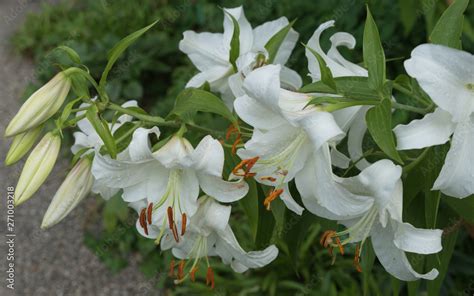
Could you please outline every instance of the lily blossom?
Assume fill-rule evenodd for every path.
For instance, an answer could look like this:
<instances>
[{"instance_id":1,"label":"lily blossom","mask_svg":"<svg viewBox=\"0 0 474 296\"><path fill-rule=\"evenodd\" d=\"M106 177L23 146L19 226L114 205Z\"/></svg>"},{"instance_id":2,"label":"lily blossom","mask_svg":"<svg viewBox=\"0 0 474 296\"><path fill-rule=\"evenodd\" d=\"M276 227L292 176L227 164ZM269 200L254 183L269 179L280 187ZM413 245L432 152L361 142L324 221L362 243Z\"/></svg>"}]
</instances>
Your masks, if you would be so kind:
<instances>
[{"instance_id":1,"label":"lily blossom","mask_svg":"<svg viewBox=\"0 0 474 296\"><path fill-rule=\"evenodd\" d=\"M367 238L370 236L375 253L383 267L392 275L400 280L411 281L421 278L432 280L438 275L438 271L434 269L422 275L414 270L407 259L405 252L421 254L431 254L439 252L442 248L441 243L442 230L433 229L420 229L402 221L403 195L403 186L401 180L402 168L388 160L381 160L372 164L355 177L341 178L334 175L328 178L331 169L326 160L329 156L329 150L325 148L325 153L317 154L296 180L297 189L301 194L304 205L309 211L317 215L328 219L336 220L347 228L339 232L330 230L325 232L321 239L321 244L330 249L330 254L335 247L344 255L344 247L348 244L356 244L354 264L358 271L362 271L359 263L361 251ZM319 180L322 186L314 185L314 180Z\"/></svg>"},{"instance_id":2,"label":"lily blossom","mask_svg":"<svg viewBox=\"0 0 474 296\"><path fill-rule=\"evenodd\" d=\"M246 252L239 244L229 224L231 209L231 205L222 205L212 198L207 196L204 196L198 199L199 207L195 214L191 218L190 226L183 239L177 242L169 231L162 237L160 245L162 250L172 249L172 253L176 258L181 259L176 272L174 261L171 262L170 275L176 277L175 283L181 283L189 277L194 281L195 273L198 272L199 261L204 258L207 264L206 279L207 283L214 289L214 274L208 258L212 256L219 256L225 264L230 264L231 268L236 272L241 273L251 268L260 268L272 262L278 256L278 250L273 244L261 251L256 251Z\"/></svg>"},{"instance_id":3,"label":"lily blossom","mask_svg":"<svg viewBox=\"0 0 474 296\"><path fill-rule=\"evenodd\" d=\"M331 114L323 111L314 106L306 106L313 96L307 94L292 92L281 88L280 73L281 65L268 65L255 70L248 75L243 84L246 94L236 99L234 106L237 113L242 120L254 127L252 138L245 143L244 149L240 149L236 152L244 161L234 169L233 174L238 177L254 177L257 182L275 187L265 201L265 205L269 210L271 201L279 196L288 208L298 214L302 214L303 208L294 201L288 189L288 183L293 180L296 174L306 166L308 159L322 147L340 140L344 135Z\"/></svg>"},{"instance_id":4,"label":"lily blossom","mask_svg":"<svg viewBox=\"0 0 474 296\"><path fill-rule=\"evenodd\" d=\"M208 195L214 197L221 202L232 202L240 199L248 193L248 186L244 181L234 182L227 182L222 179L222 174L224 163L224 151L220 143L210 136L204 137L195 149L186 139L178 135L173 136L169 141L156 151L152 152L149 141L149 134L155 134L158 138L160 134L159 128L155 127L150 129L138 128L134 133L128 149L129 159L115 160L107 156L103 156L96 152L92 169L94 177L99 181L109 187L123 190L122 198L127 202L144 202L137 223L138 231L145 236L155 238L163 235L167 225L174 234L178 242L179 236L184 234L189 221L188 217L193 216L198 207L197 199L199 195L200 188ZM178 228L183 230L178 232Z\"/></svg>"},{"instance_id":5,"label":"lily blossom","mask_svg":"<svg viewBox=\"0 0 474 296\"><path fill-rule=\"evenodd\" d=\"M187 83L186 87L199 87L207 81L210 85L212 91L221 93L226 104L231 108L234 98L240 95L242 80L253 68L258 67L266 63L268 58L268 53L265 48L266 43L277 33L289 24L288 18L284 17L263 24L253 29L245 16L242 6L224 9L224 33L197 33L193 31L185 31L179 45L179 49L188 56L200 72ZM272 63L283 65L287 62L299 36L296 30L290 29L282 43ZM239 56L236 62L237 69L231 64L230 59L231 42L234 30L233 16L239 25ZM288 86L296 89L301 86L301 79L297 73L289 68L283 67L282 78Z\"/></svg>"},{"instance_id":6,"label":"lily blossom","mask_svg":"<svg viewBox=\"0 0 474 296\"><path fill-rule=\"evenodd\" d=\"M431 98L438 107L434 112L426 115L423 119L413 121L406 125L398 125L394 130L397 138L398 150L417 149L447 143L452 135L451 146L441 171L432 189L439 190L447 195L459 198L464 198L474 193L474 169L472 165L474 161L473 151L474 147L474 55L467 52L439 45L423 44L412 50L411 58L404 62L405 68L408 74L417 80L421 87Z\"/></svg>"},{"instance_id":7,"label":"lily blossom","mask_svg":"<svg viewBox=\"0 0 474 296\"><path fill-rule=\"evenodd\" d=\"M309 75L314 82L321 80L321 76L319 62L311 50L317 52L323 59L334 77L357 76L368 77L368 71L362 67L345 59L337 48L342 46L352 50L356 46L356 41L353 35L345 32L338 32L333 34L330 38L331 46L326 54L321 47L320 43L321 35L324 31L334 26L336 21L330 20L320 25L315 31L307 43L306 56L308 60L308 65ZM362 170L371 164L363 158L362 142L367 129L365 119L365 115L369 107L363 106L354 106L334 111L333 115L339 125L343 131L348 133L348 151L350 156L353 161L357 161L356 167ZM340 163L339 167L347 167L348 161L343 154L334 154L338 151L332 150L333 157L338 156L339 162L334 162L336 165Z\"/></svg>"}]
</instances>

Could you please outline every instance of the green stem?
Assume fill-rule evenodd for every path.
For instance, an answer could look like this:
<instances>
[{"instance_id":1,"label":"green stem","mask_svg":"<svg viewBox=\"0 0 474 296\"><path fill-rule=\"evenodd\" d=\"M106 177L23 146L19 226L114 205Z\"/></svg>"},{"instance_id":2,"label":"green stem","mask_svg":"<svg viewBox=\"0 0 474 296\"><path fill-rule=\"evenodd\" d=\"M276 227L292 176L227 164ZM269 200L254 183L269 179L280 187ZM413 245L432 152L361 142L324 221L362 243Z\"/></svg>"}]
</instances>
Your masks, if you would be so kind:
<instances>
[{"instance_id":1,"label":"green stem","mask_svg":"<svg viewBox=\"0 0 474 296\"><path fill-rule=\"evenodd\" d=\"M402 86L396 83L394 83L393 86L393 88L406 95L411 98L412 98L426 106L430 106L430 102L429 102L422 98L414 94L409 90Z\"/></svg>"},{"instance_id":2,"label":"green stem","mask_svg":"<svg viewBox=\"0 0 474 296\"><path fill-rule=\"evenodd\" d=\"M162 118L158 116L153 116L145 114L135 111L131 109L125 108L121 106L114 103L110 103L107 107L112 110L117 111L124 114L130 115L138 119L156 124L158 126L173 126L180 127L180 125L174 122L168 122L166 121Z\"/></svg>"},{"instance_id":3,"label":"green stem","mask_svg":"<svg viewBox=\"0 0 474 296\"><path fill-rule=\"evenodd\" d=\"M70 120L65 122L63 125L63 128L66 128L74 125L79 121L85 118L86 118L86 114L83 114Z\"/></svg>"},{"instance_id":4,"label":"green stem","mask_svg":"<svg viewBox=\"0 0 474 296\"><path fill-rule=\"evenodd\" d=\"M429 111L429 110L412 106L406 105L400 103L394 102L392 102L392 107L397 109L404 110L417 113L424 115L430 112Z\"/></svg>"},{"instance_id":5,"label":"green stem","mask_svg":"<svg viewBox=\"0 0 474 296\"><path fill-rule=\"evenodd\" d=\"M77 73L81 75L85 78L91 83L98 93L100 98L103 103L107 103L109 102L109 98L106 92L102 91L102 90L97 83L93 77L86 71L82 69L75 67L71 67L64 71L68 75L72 74Z\"/></svg>"},{"instance_id":6,"label":"green stem","mask_svg":"<svg viewBox=\"0 0 474 296\"><path fill-rule=\"evenodd\" d=\"M430 149L431 148L426 148L414 161L403 167L403 174L407 174L419 164L426 156Z\"/></svg>"}]
</instances>

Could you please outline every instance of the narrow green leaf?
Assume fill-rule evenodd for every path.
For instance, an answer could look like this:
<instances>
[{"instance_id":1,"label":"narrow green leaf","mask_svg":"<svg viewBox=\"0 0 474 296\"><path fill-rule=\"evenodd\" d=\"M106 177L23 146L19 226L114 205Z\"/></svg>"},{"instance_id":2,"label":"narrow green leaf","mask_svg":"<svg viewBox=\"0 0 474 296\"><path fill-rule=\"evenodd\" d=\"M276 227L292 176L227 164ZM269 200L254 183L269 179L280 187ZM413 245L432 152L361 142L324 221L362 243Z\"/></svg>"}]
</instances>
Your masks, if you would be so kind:
<instances>
[{"instance_id":1,"label":"narrow green leaf","mask_svg":"<svg viewBox=\"0 0 474 296\"><path fill-rule=\"evenodd\" d=\"M392 295L394 296L398 296L400 293L400 287L401 281L396 278L392 276L391 277L391 281Z\"/></svg>"},{"instance_id":2,"label":"narrow green leaf","mask_svg":"<svg viewBox=\"0 0 474 296\"><path fill-rule=\"evenodd\" d=\"M126 149L129 145L132 139L133 133L139 126L140 125L132 122L126 122L118 128L113 134L114 139L117 146L117 153L121 152Z\"/></svg>"},{"instance_id":3,"label":"narrow green leaf","mask_svg":"<svg viewBox=\"0 0 474 296\"><path fill-rule=\"evenodd\" d=\"M362 251L360 262L362 270L363 288L364 295L370 295L369 288L369 281L372 274L372 270L375 260L376 256L372 246L371 240L367 240Z\"/></svg>"},{"instance_id":4,"label":"narrow green leaf","mask_svg":"<svg viewBox=\"0 0 474 296\"><path fill-rule=\"evenodd\" d=\"M259 217L259 213L258 194L257 186L255 180L252 179L247 181L249 186L249 190L247 194L244 198L239 201L245 212L248 219L254 240L255 241L257 233Z\"/></svg>"},{"instance_id":5,"label":"narrow green leaf","mask_svg":"<svg viewBox=\"0 0 474 296\"><path fill-rule=\"evenodd\" d=\"M177 97L175 106L170 114L173 114L187 121L191 120L195 115L198 111L203 112L208 112L216 114L221 116L225 118L234 123L236 122L236 118L234 116L220 98L209 92L199 89L189 88L182 91Z\"/></svg>"},{"instance_id":6,"label":"narrow green leaf","mask_svg":"<svg viewBox=\"0 0 474 296\"><path fill-rule=\"evenodd\" d=\"M419 15L418 10L419 12L419 3L418 1L408 0L398 0L398 2L400 10L400 21L401 21L404 28L404 35L408 35L412 30L415 23Z\"/></svg>"},{"instance_id":7,"label":"narrow green leaf","mask_svg":"<svg viewBox=\"0 0 474 296\"><path fill-rule=\"evenodd\" d=\"M82 63L79 55L75 50L67 46L63 45L61 46L59 46L55 49L65 52L72 61L77 64L81 64Z\"/></svg>"},{"instance_id":8,"label":"narrow green leaf","mask_svg":"<svg viewBox=\"0 0 474 296\"><path fill-rule=\"evenodd\" d=\"M105 148L112 158L116 158L117 152L117 148L113 137L110 130L107 122L103 119L98 116L98 110L95 105L91 105L91 107L87 110L86 115L87 118L96 131L97 133L104 143Z\"/></svg>"},{"instance_id":9,"label":"narrow green leaf","mask_svg":"<svg viewBox=\"0 0 474 296\"><path fill-rule=\"evenodd\" d=\"M469 0L456 0L447 8L438 21L430 35L429 39L432 43L439 44L454 48L461 49L461 38L463 27L464 16L464 12L468 6Z\"/></svg>"},{"instance_id":10,"label":"narrow green leaf","mask_svg":"<svg viewBox=\"0 0 474 296\"><path fill-rule=\"evenodd\" d=\"M266 195L260 185L257 184L258 195L258 199L259 219L256 239L255 243L256 249L261 249L265 248L269 245L271 240L273 236L273 232L275 225L275 220L272 213L266 209L263 205L264 200Z\"/></svg>"},{"instance_id":11,"label":"narrow green leaf","mask_svg":"<svg viewBox=\"0 0 474 296\"><path fill-rule=\"evenodd\" d=\"M274 61L280 48L291 29L296 21L296 19L295 19L286 26L284 27L268 40L264 47L267 51L269 55L267 63L272 64Z\"/></svg>"},{"instance_id":12,"label":"narrow green leaf","mask_svg":"<svg viewBox=\"0 0 474 296\"><path fill-rule=\"evenodd\" d=\"M81 100L81 98L78 98L70 102L65 106L59 119L60 123L62 124L68 119L75 104Z\"/></svg>"},{"instance_id":13,"label":"narrow green leaf","mask_svg":"<svg viewBox=\"0 0 474 296\"><path fill-rule=\"evenodd\" d=\"M379 93L369 87L369 81L367 77L356 76L352 77L338 77L332 78L336 86L337 92L322 81L319 81L312 83L306 85L300 89L301 92L310 93L314 92L332 94L338 94L346 98L356 100L380 100L381 98Z\"/></svg>"},{"instance_id":14,"label":"narrow green leaf","mask_svg":"<svg viewBox=\"0 0 474 296\"><path fill-rule=\"evenodd\" d=\"M469 222L474 224L474 195L471 195L471 196L461 199L445 196L443 197L442 201L447 204L458 214L464 219Z\"/></svg>"},{"instance_id":15,"label":"narrow green leaf","mask_svg":"<svg viewBox=\"0 0 474 296\"><path fill-rule=\"evenodd\" d=\"M382 91L386 78L386 72L385 57L378 29L368 7L367 8L367 18L365 23L363 41L363 52L364 62L368 69L368 79L369 87L375 90Z\"/></svg>"},{"instance_id":16,"label":"narrow green leaf","mask_svg":"<svg viewBox=\"0 0 474 296\"><path fill-rule=\"evenodd\" d=\"M227 15L227 16L231 18L233 25L233 33L230 45L229 61L233 66L235 71L237 68L236 62L240 54L240 27L238 22L233 15L224 10L224 11Z\"/></svg>"},{"instance_id":17,"label":"narrow green leaf","mask_svg":"<svg viewBox=\"0 0 474 296\"><path fill-rule=\"evenodd\" d=\"M390 99L385 98L377 105L367 111L366 117L367 127L374 140L381 149L392 159L401 164L404 164L397 151L394 138L392 131L391 120L391 103Z\"/></svg>"},{"instance_id":18,"label":"narrow green leaf","mask_svg":"<svg viewBox=\"0 0 474 296\"><path fill-rule=\"evenodd\" d=\"M332 89L336 91L337 91L337 87L333 76L331 71L327 65L324 59L315 51L311 48L310 48L305 45L306 48L317 58L321 75L321 81Z\"/></svg>"},{"instance_id":19,"label":"narrow green leaf","mask_svg":"<svg viewBox=\"0 0 474 296\"><path fill-rule=\"evenodd\" d=\"M105 68L100 81L100 86L104 88L109 73L115 63L125 50L131 45L140 37L158 22L158 20L151 24L131 34L124 38L120 41L109 51L108 56L108 62Z\"/></svg>"}]
</instances>

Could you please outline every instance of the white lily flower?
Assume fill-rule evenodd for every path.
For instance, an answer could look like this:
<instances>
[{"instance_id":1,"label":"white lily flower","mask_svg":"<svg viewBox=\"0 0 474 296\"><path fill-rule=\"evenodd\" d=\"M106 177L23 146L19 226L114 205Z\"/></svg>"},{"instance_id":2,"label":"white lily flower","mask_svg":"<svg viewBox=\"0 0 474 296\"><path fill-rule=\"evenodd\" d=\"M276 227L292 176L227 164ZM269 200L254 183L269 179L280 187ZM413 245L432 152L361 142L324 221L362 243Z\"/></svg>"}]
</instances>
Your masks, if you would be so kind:
<instances>
[{"instance_id":1,"label":"white lily flower","mask_svg":"<svg viewBox=\"0 0 474 296\"><path fill-rule=\"evenodd\" d=\"M307 46L319 54L324 60L327 66L331 71L333 77L356 76L368 77L368 71L364 68L345 59L338 50L338 47L343 46L349 49L354 49L356 42L355 38L351 34L344 32L339 32L335 33L330 37L331 47L326 54L323 50L320 45L321 34L326 30L334 26L335 22L333 19L320 25L309 40ZM367 129L365 119L365 115L369 107L363 106L354 106L338 110L333 112L334 117L343 131L348 133L348 150L350 157L353 161L357 161L356 166L360 171L371 164L361 157L363 156L362 142ZM309 75L314 82L321 80L321 75L318 60L310 50L306 48L306 56L308 60L308 65ZM348 159L344 160L345 156L343 154L339 154L340 163L339 167L346 167L348 163ZM337 150L333 149L332 153L334 157Z\"/></svg>"},{"instance_id":2,"label":"white lily flower","mask_svg":"<svg viewBox=\"0 0 474 296\"><path fill-rule=\"evenodd\" d=\"M224 163L224 152L221 144L210 136L203 138L195 150L186 139L177 135L173 136L167 143L155 152L151 151L148 135L153 132L158 138L160 134L159 128L155 127L150 129L139 128L134 132L132 140L128 148L130 158L126 160L114 160L107 156L103 156L97 153L94 159L92 170L94 177L99 181L109 187L123 190L123 199L127 202L146 201L144 206L140 211L140 217L137 223L139 231L145 236L156 237L158 232L163 234L167 224L175 235L176 240L179 240L178 227L182 229L181 234L184 234L187 224L188 217L193 216L199 206L197 200L200 188L207 194L222 202L228 203L238 200L245 196L248 191L248 186L244 181L234 182L227 182L222 179L222 174Z\"/></svg>"},{"instance_id":3,"label":"white lily flower","mask_svg":"<svg viewBox=\"0 0 474 296\"><path fill-rule=\"evenodd\" d=\"M176 242L172 233L168 232L161 240L161 249L164 250L172 249L173 255L182 261L178 264L177 278L176 283L180 283L189 277L194 281L194 277L199 265L198 264L201 259L205 258L207 265L207 283L214 289L214 275L208 257L215 256L219 256L225 264L230 264L231 268L236 272L241 273L251 268L260 268L272 262L278 256L278 250L273 244L261 251L254 251L246 252L239 244L229 224L231 209L231 205L221 205L212 198L204 196L198 199L199 207L194 216L191 217L191 221L189 229L179 242ZM171 277L175 275L175 265L172 260L170 273Z\"/></svg>"},{"instance_id":4,"label":"white lily flower","mask_svg":"<svg viewBox=\"0 0 474 296\"><path fill-rule=\"evenodd\" d=\"M438 275L438 271L434 269L427 273L421 274L413 270L404 252L423 254L431 254L439 252L442 248L441 243L442 230L432 229L418 229L409 224L402 221L403 187L400 177L402 172L402 168L388 160L379 160L365 169L357 176L349 178L340 178L334 175L328 178L331 167L327 165L330 150L324 149L325 153L317 154L304 169L296 179L296 184L306 208L311 212L317 215L329 219L336 220L348 228L340 232L330 231L325 232L321 240L323 246L330 248L332 255L332 248L339 248L340 252L344 253L343 245L357 243L354 264L360 272L359 256L365 240L370 236L375 253L381 263L388 272L400 280L409 281L416 280L420 278L432 280ZM319 180L321 184L315 185L313 180Z\"/></svg>"},{"instance_id":5,"label":"white lily flower","mask_svg":"<svg viewBox=\"0 0 474 296\"><path fill-rule=\"evenodd\" d=\"M444 144L453 136L450 149L447 155L442 169L432 189L439 190L448 195L459 198L464 198L474 193L474 156L472 152L474 148L474 55L467 52L439 45L423 44L414 49L409 60L405 61L405 68L408 74L417 80L421 87L431 98L438 107L434 112L426 115L423 119L413 121L406 125L398 125L394 130L397 137L398 150L416 149Z\"/></svg>"},{"instance_id":6,"label":"white lily flower","mask_svg":"<svg viewBox=\"0 0 474 296\"><path fill-rule=\"evenodd\" d=\"M193 31L185 31L179 45L179 49L186 54L200 72L187 83L186 87L199 87L207 81L211 85L211 90L221 93L226 104L231 108L235 97L241 95L242 76L246 76L252 69L264 63L268 56L265 45L279 31L289 24L288 19L284 17L263 24L253 29L245 16L242 6L236 8L224 9L224 33L197 33ZM295 30L291 29L284 40L277 53L273 63L283 65L287 62L299 36ZM239 40L240 42L239 57L236 63L238 69L236 74L230 61L230 44L234 30L233 21L228 14L232 15L238 22L240 30ZM286 85L295 89L300 88L302 81L298 74L289 68L283 67L282 78Z\"/></svg>"},{"instance_id":7,"label":"white lily flower","mask_svg":"<svg viewBox=\"0 0 474 296\"><path fill-rule=\"evenodd\" d=\"M237 153L244 161L234 169L234 175L243 177L255 176L256 181L274 187L273 191L265 201L265 205L269 208L270 202L279 196L288 208L298 214L302 214L303 208L294 201L288 189L288 184L307 163L313 153L318 153L319 149L329 143L334 143L342 138L344 134L330 113L321 111L315 106L306 106L313 96L307 94L292 92L281 88L280 75L281 65L268 65L252 71L244 81L244 87L246 94L236 99L234 106L237 113L242 120L254 127L252 138L245 145L245 149L240 149Z\"/></svg>"},{"instance_id":8,"label":"white lily flower","mask_svg":"<svg viewBox=\"0 0 474 296\"><path fill-rule=\"evenodd\" d=\"M85 118L77 122L77 126L80 131L74 132L75 143L70 147L73 154L83 151L82 157L89 154L94 153L94 148L101 147L104 143L92 125L87 118ZM95 179L91 191L102 196L104 199L108 200L117 193L119 189L109 187ZM122 126L125 122L130 122L134 119L129 115L121 115L117 120L114 125L110 124L108 125L112 133ZM120 106L125 107L134 107L138 106L137 101L131 99ZM128 152L126 151L119 153L118 159L128 159ZM87 111L78 111L75 116L82 116ZM81 108L88 107L90 104L84 103L79 106ZM91 99L96 101L96 98Z\"/></svg>"}]
</instances>

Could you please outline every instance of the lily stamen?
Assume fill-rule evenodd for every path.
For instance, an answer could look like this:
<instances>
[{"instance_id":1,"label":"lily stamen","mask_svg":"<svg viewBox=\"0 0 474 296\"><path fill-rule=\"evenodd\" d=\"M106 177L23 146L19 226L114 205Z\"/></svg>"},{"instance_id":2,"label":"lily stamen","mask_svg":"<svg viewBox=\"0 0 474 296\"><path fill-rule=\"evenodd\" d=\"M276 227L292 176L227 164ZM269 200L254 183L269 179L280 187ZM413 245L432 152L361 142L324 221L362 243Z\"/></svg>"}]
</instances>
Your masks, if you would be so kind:
<instances>
[{"instance_id":1,"label":"lily stamen","mask_svg":"<svg viewBox=\"0 0 474 296\"><path fill-rule=\"evenodd\" d=\"M271 176L263 176L265 177L261 177L260 180L264 181L268 180L266 181L275 182L276 182L277 179Z\"/></svg>"},{"instance_id":2,"label":"lily stamen","mask_svg":"<svg viewBox=\"0 0 474 296\"><path fill-rule=\"evenodd\" d=\"M183 260L181 260L178 267L178 272L177 276L178 280L180 280L184 278L184 271L185 261Z\"/></svg>"},{"instance_id":3,"label":"lily stamen","mask_svg":"<svg viewBox=\"0 0 474 296\"><path fill-rule=\"evenodd\" d=\"M255 176L255 173L250 173L250 171L255 164L259 159L258 155L257 157L242 160L232 171L232 173L236 176L240 176L246 178Z\"/></svg>"},{"instance_id":4,"label":"lily stamen","mask_svg":"<svg viewBox=\"0 0 474 296\"><path fill-rule=\"evenodd\" d=\"M279 196L283 193L283 189L275 189L277 190L273 190L268 197L267 196L264 201L264 205L268 211L269 209L270 211L270 206L272 201L273 201Z\"/></svg>"},{"instance_id":5,"label":"lily stamen","mask_svg":"<svg viewBox=\"0 0 474 296\"><path fill-rule=\"evenodd\" d=\"M206 285L210 285L212 290L213 288L214 290L215 284L214 277L214 273L211 267L209 266L207 270L206 279Z\"/></svg>"},{"instance_id":6,"label":"lily stamen","mask_svg":"<svg viewBox=\"0 0 474 296\"><path fill-rule=\"evenodd\" d=\"M193 267L195 268L191 268L193 269L189 272L191 280L193 281L191 282L195 282L195 273L196 273L198 269L197 267Z\"/></svg>"},{"instance_id":7,"label":"lily stamen","mask_svg":"<svg viewBox=\"0 0 474 296\"><path fill-rule=\"evenodd\" d=\"M169 275L170 277L174 277L175 275L175 261L173 258L170 263L170 268Z\"/></svg>"},{"instance_id":8,"label":"lily stamen","mask_svg":"<svg viewBox=\"0 0 474 296\"><path fill-rule=\"evenodd\" d=\"M355 267L358 272L362 272L362 269L360 265L360 255L361 247L360 249L359 245L356 245L355 255L354 260L353 262Z\"/></svg>"},{"instance_id":9,"label":"lily stamen","mask_svg":"<svg viewBox=\"0 0 474 296\"><path fill-rule=\"evenodd\" d=\"M152 224L152 217L153 207L153 203L151 203L148 205L147 212L147 220L148 224Z\"/></svg>"},{"instance_id":10,"label":"lily stamen","mask_svg":"<svg viewBox=\"0 0 474 296\"><path fill-rule=\"evenodd\" d=\"M185 213L182 213L182 221L181 236L183 236L184 235L186 231L187 217Z\"/></svg>"}]
</instances>

